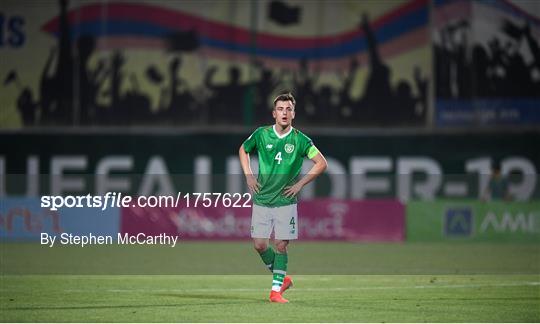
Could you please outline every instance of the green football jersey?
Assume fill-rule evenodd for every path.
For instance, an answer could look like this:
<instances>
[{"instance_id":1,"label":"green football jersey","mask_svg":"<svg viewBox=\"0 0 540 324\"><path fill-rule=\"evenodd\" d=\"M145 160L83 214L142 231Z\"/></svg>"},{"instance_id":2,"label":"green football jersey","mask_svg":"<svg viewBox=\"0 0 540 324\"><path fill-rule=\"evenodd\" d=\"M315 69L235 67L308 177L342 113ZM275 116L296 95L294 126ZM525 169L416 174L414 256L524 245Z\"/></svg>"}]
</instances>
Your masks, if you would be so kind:
<instances>
[{"instance_id":1,"label":"green football jersey","mask_svg":"<svg viewBox=\"0 0 540 324\"><path fill-rule=\"evenodd\" d=\"M258 181L261 186L259 192L254 195L254 203L261 206L272 207L286 206L297 202L297 197L288 198L283 193L285 187L293 185L297 177L300 173L304 157L313 158L318 152L311 139L301 132L292 127L288 133L279 136L273 126L265 126L257 129L243 144L244 149L248 154L256 150L258 152L259 168Z\"/></svg>"}]
</instances>

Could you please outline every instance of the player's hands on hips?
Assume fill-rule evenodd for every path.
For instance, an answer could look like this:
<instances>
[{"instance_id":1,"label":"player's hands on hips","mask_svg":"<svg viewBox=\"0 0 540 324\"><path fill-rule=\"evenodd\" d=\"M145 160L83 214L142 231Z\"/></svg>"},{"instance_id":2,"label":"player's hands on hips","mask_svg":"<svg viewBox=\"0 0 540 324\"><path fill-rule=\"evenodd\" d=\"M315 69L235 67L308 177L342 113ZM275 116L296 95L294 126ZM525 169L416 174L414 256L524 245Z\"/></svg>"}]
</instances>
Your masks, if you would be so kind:
<instances>
[{"instance_id":1,"label":"player's hands on hips","mask_svg":"<svg viewBox=\"0 0 540 324\"><path fill-rule=\"evenodd\" d=\"M296 184L284 188L284 195L289 198L291 198L297 195L302 188L302 186L300 183L296 183Z\"/></svg>"},{"instance_id":2,"label":"player's hands on hips","mask_svg":"<svg viewBox=\"0 0 540 324\"><path fill-rule=\"evenodd\" d=\"M253 192L258 193L260 189L260 185L254 175L246 175L246 179L249 190Z\"/></svg>"}]
</instances>

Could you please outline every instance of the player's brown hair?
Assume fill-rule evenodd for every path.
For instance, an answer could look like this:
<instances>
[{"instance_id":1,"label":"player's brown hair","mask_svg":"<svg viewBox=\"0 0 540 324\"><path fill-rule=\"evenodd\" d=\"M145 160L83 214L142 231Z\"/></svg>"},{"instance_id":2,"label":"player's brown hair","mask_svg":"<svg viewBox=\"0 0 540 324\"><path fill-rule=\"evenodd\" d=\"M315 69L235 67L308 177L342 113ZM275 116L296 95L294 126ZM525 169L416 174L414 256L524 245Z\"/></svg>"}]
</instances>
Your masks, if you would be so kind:
<instances>
[{"instance_id":1,"label":"player's brown hair","mask_svg":"<svg viewBox=\"0 0 540 324\"><path fill-rule=\"evenodd\" d=\"M296 103L295 99L291 93L290 92L288 93L284 93L279 95L275 98L273 102L274 108L275 108L277 102L280 101L291 101L291 102L293 106L294 107Z\"/></svg>"}]
</instances>

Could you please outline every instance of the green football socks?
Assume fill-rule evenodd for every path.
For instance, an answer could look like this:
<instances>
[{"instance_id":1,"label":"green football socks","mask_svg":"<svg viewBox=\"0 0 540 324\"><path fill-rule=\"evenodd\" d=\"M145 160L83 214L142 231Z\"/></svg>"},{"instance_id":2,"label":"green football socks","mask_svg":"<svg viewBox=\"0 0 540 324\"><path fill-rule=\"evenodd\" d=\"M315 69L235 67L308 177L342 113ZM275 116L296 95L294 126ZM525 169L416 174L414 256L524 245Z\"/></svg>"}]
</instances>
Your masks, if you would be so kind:
<instances>
[{"instance_id":1,"label":"green football socks","mask_svg":"<svg viewBox=\"0 0 540 324\"><path fill-rule=\"evenodd\" d=\"M259 254L264 263L268 268L271 272L273 269L274 262L275 256L276 254L272 248L273 247L268 247L266 250Z\"/></svg>"},{"instance_id":2,"label":"green football socks","mask_svg":"<svg viewBox=\"0 0 540 324\"><path fill-rule=\"evenodd\" d=\"M287 254L275 253L273 268L272 270L273 274L272 290L279 292L283 283L284 279L286 275L287 268L288 258Z\"/></svg>"}]
</instances>

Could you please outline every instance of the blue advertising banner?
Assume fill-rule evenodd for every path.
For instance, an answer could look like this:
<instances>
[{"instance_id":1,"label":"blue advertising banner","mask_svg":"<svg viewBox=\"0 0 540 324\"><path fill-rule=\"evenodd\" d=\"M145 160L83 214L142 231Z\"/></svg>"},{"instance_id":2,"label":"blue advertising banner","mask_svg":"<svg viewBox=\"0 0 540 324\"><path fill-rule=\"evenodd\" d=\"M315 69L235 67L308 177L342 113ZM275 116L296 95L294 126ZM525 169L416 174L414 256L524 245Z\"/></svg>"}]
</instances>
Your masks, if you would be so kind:
<instances>
[{"instance_id":1,"label":"blue advertising banner","mask_svg":"<svg viewBox=\"0 0 540 324\"><path fill-rule=\"evenodd\" d=\"M55 211L41 207L41 203L39 198L19 198L3 197L0 201L0 240L19 240L17 239L31 240L40 238L41 233L47 233L50 235L55 235L63 233L70 233L73 235L86 235L90 233L97 235L108 235L115 236L119 233L120 221L120 215L119 208L108 207L104 210L97 208L90 208L86 207L80 208L60 208Z\"/></svg>"},{"instance_id":2,"label":"blue advertising banner","mask_svg":"<svg viewBox=\"0 0 540 324\"><path fill-rule=\"evenodd\" d=\"M436 113L436 125L444 127L451 126L472 126L476 125L493 126L532 125L540 123L540 101L537 99L529 98L495 99L477 99L473 100L455 99L438 99L436 103L437 108Z\"/></svg>"}]
</instances>

